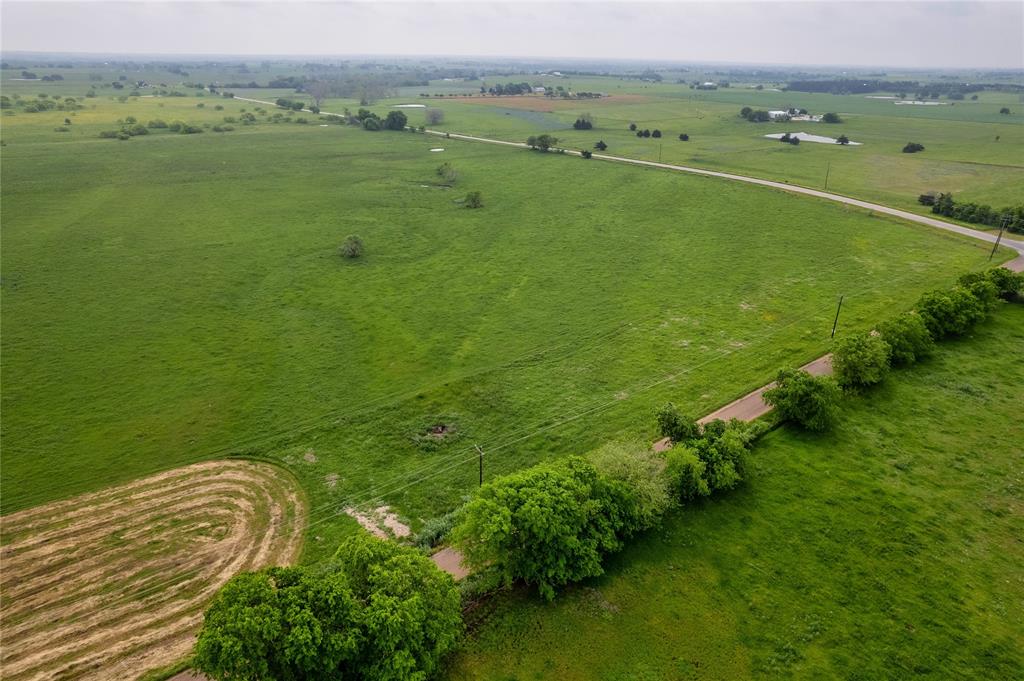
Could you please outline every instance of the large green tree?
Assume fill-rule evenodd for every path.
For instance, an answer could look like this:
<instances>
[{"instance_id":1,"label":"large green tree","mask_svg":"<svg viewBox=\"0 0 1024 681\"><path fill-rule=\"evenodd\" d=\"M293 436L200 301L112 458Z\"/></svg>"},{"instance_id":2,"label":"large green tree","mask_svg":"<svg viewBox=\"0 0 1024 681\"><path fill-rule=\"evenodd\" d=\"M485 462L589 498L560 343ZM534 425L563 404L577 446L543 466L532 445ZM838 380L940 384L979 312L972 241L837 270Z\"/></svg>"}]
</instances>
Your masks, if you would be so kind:
<instances>
[{"instance_id":1,"label":"large green tree","mask_svg":"<svg viewBox=\"0 0 1024 681\"><path fill-rule=\"evenodd\" d=\"M227 681L282 681L352 679L363 681L423 681L435 672L442 657L454 647L461 632L460 598L452 580L416 551L361 534L346 541L325 568L273 568L237 575L223 587L206 613L196 646L194 666L212 678Z\"/></svg>"},{"instance_id":2,"label":"large green tree","mask_svg":"<svg viewBox=\"0 0 1024 681\"><path fill-rule=\"evenodd\" d=\"M630 508L636 507L624 482L603 478L590 463L578 456L561 462L543 464L498 479L483 486L465 509L464 519L455 532L456 543L463 549L468 564L477 569L492 568L507 584L519 580L537 586L544 598L553 599L556 587L603 573L602 559L605 554L621 549L623 539L636 524L636 519L628 517Z\"/></svg>"}]
</instances>

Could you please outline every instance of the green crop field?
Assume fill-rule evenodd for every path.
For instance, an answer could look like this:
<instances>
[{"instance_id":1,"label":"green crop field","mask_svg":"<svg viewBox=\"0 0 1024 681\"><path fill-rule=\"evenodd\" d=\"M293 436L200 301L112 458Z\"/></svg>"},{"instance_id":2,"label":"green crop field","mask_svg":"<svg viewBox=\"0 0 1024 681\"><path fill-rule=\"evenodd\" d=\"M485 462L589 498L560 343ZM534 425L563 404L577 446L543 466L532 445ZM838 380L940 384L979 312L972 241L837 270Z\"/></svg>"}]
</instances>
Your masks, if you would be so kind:
<instances>
[{"instance_id":1,"label":"green crop field","mask_svg":"<svg viewBox=\"0 0 1024 681\"><path fill-rule=\"evenodd\" d=\"M1024 306L1007 304L969 338L941 345L935 359L892 375L885 384L860 397L848 398L836 430L816 437L785 427L764 437L751 455L753 472L745 486L724 497L682 510L612 560L606 576L569 588L550 606L518 590L476 613L475 632L450 669L449 679L624 679L852 678L1008 679L1024 677L1024 626L1019 615L1024 597L1020 474L1024 436L1019 414L1024 365L1018 359L1024 343Z\"/></svg>"},{"instance_id":2,"label":"green crop field","mask_svg":"<svg viewBox=\"0 0 1024 681\"><path fill-rule=\"evenodd\" d=\"M988 247L974 241L812 199L711 179L399 132L371 133L300 115L290 123L237 126L233 132L180 135L161 130L125 141L97 137L126 116L211 125L259 105L209 96L128 98L122 103L104 93L75 112L18 113L3 118L3 504L4 513L200 460L239 453L284 462L303 482L312 507L306 560L316 560L355 524L338 511L345 505L391 504L413 526L450 508L477 483L476 443L485 448L487 478L627 434L654 436L650 413L669 398L700 415L765 382L780 365L803 363L826 351L837 296L846 295L840 331L865 328L885 312L907 306L923 291L987 263ZM82 82L15 84L22 93L81 94ZM364 237L368 252L358 261L343 261L336 252L341 240L353 233ZM446 160L459 172L454 187L443 186L434 169ZM470 211L459 203L468 191L482 191L485 208ZM442 438L428 435L439 424L448 430ZM68 115L70 132L53 132Z\"/></svg>"}]
</instances>

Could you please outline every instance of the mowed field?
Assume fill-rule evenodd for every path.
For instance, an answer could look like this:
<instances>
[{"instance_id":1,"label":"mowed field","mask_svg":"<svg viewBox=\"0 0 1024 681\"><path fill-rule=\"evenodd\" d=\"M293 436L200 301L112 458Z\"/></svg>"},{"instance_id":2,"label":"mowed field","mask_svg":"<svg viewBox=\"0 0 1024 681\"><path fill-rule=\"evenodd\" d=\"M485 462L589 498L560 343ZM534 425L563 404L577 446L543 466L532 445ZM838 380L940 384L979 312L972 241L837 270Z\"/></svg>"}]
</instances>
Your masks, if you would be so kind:
<instances>
[{"instance_id":1,"label":"mowed field","mask_svg":"<svg viewBox=\"0 0 1024 681\"><path fill-rule=\"evenodd\" d=\"M299 557L306 520L306 501L294 478L278 466L244 461L203 462L100 491L4 516L0 612L4 644L0 662L5 680L70 678L81 679L137 678L188 657L204 610L219 587L239 571L290 564Z\"/></svg>"},{"instance_id":2,"label":"mowed field","mask_svg":"<svg viewBox=\"0 0 1024 681\"><path fill-rule=\"evenodd\" d=\"M477 612L473 635L453 663L447 678L522 681L529 679L599 680L760 679L1018 679L1024 677L1024 585L1019 568L1024 561L1021 471L1024 460L1024 427L1020 422L1021 388L1024 383L1024 305L1005 305L969 338L942 344L936 357L909 370L898 371L869 393L847 400L835 431L816 436L785 427L766 436L751 453L752 473L742 487L719 499L685 508L613 559L605 576L569 588L550 605L518 588Z\"/></svg>"},{"instance_id":3,"label":"mowed field","mask_svg":"<svg viewBox=\"0 0 1024 681\"><path fill-rule=\"evenodd\" d=\"M246 102L182 97L93 101L75 115L71 133L53 133L63 111L4 117L4 159L3 510L6 514L168 469L233 453L271 457L295 472L311 501L305 560L317 560L354 524L341 509L387 502L414 526L453 507L477 482L476 443L485 448L487 477L594 446L620 435L653 435L652 411L670 398L694 414L704 413L767 381L780 365L802 363L827 351L837 295L846 295L839 329L864 329L883 313L908 306L920 292L987 263L987 245L828 203L716 180L397 132L372 133L336 125L262 123L223 134L176 135L164 131L122 142L95 137L125 115L207 124L254 106ZM352 232L365 238L367 255L354 263L338 258L337 245ZM454 187L443 186L434 169L445 160L459 172ZM485 208L468 211L459 201L471 189L483 192Z\"/></svg>"}]
</instances>

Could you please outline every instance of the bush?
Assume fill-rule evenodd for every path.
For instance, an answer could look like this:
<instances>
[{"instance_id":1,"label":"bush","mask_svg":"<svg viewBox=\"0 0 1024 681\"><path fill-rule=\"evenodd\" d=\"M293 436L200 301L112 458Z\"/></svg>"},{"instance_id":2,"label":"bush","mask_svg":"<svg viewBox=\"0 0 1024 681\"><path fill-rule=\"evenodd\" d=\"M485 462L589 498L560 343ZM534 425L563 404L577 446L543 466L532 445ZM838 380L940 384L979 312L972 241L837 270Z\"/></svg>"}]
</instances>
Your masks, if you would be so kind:
<instances>
[{"instance_id":1,"label":"bush","mask_svg":"<svg viewBox=\"0 0 1024 681\"><path fill-rule=\"evenodd\" d=\"M926 148L924 146L918 143L914 142L909 142L903 147L902 152L905 153L916 153L924 150Z\"/></svg>"},{"instance_id":2,"label":"bush","mask_svg":"<svg viewBox=\"0 0 1024 681\"><path fill-rule=\"evenodd\" d=\"M671 491L681 502L686 502L709 496L711 492L705 477L706 465L692 448L682 446L677 446L670 449L665 453L666 465L665 474L668 480Z\"/></svg>"},{"instance_id":3,"label":"bush","mask_svg":"<svg viewBox=\"0 0 1024 681\"><path fill-rule=\"evenodd\" d=\"M935 348L935 343L922 316L914 312L903 314L881 324L878 329L883 339L890 346L890 364L894 366L911 364L931 355Z\"/></svg>"},{"instance_id":4,"label":"bush","mask_svg":"<svg viewBox=\"0 0 1024 681\"><path fill-rule=\"evenodd\" d=\"M372 131L379 131L381 128L381 123L379 119L373 118L367 118L362 120L362 126L365 130Z\"/></svg>"},{"instance_id":5,"label":"bush","mask_svg":"<svg viewBox=\"0 0 1024 681\"><path fill-rule=\"evenodd\" d=\"M464 200L464 206L468 208L475 209L483 207L482 194L478 191L473 191L468 193Z\"/></svg>"},{"instance_id":6,"label":"bush","mask_svg":"<svg viewBox=\"0 0 1024 681\"><path fill-rule=\"evenodd\" d=\"M107 130L105 131L101 131L98 136L101 138L117 138L119 131L115 130Z\"/></svg>"},{"instance_id":7,"label":"bush","mask_svg":"<svg viewBox=\"0 0 1024 681\"><path fill-rule=\"evenodd\" d=\"M685 133L679 135L679 140L682 141L689 141L689 135Z\"/></svg>"},{"instance_id":8,"label":"bush","mask_svg":"<svg viewBox=\"0 0 1024 681\"><path fill-rule=\"evenodd\" d=\"M443 657L455 647L462 630L459 593L452 579L415 550L360 534L344 542L326 568L277 567L236 575L222 588L207 611L195 647L194 667L214 679L300 679L321 680L347 678L367 681L428 678L436 672Z\"/></svg>"},{"instance_id":9,"label":"bush","mask_svg":"<svg viewBox=\"0 0 1024 681\"><path fill-rule=\"evenodd\" d=\"M390 130L404 130L407 124L407 118L406 114L400 111L390 111L384 121L383 127Z\"/></svg>"},{"instance_id":10,"label":"bush","mask_svg":"<svg viewBox=\"0 0 1024 681\"><path fill-rule=\"evenodd\" d=\"M607 149L607 145L603 140L599 140L594 146L594 148L600 151L604 151Z\"/></svg>"},{"instance_id":11,"label":"bush","mask_svg":"<svg viewBox=\"0 0 1024 681\"><path fill-rule=\"evenodd\" d=\"M831 112L823 114L821 121L825 123L834 124L841 123L842 121L841 117L836 113Z\"/></svg>"},{"instance_id":12,"label":"bush","mask_svg":"<svg viewBox=\"0 0 1024 681\"><path fill-rule=\"evenodd\" d=\"M421 549L430 549L438 546L443 543L460 520L463 509L461 506L445 515L427 520L415 537L414 544Z\"/></svg>"},{"instance_id":13,"label":"bush","mask_svg":"<svg viewBox=\"0 0 1024 681\"><path fill-rule=\"evenodd\" d=\"M981 274L996 287L997 295L1004 300L1012 300L1022 291L1024 291L1024 273L1015 273L1003 267L996 267L986 270ZM962 278L960 283L964 283Z\"/></svg>"},{"instance_id":14,"label":"bush","mask_svg":"<svg viewBox=\"0 0 1024 681\"><path fill-rule=\"evenodd\" d=\"M698 437L700 433L700 428L694 419L684 416L671 401L658 410L656 417L659 432L663 437L667 437L674 443L682 443Z\"/></svg>"},{"instance_id":15,"label":"bush","mask_svg":"<svg viewBox=\"0 0 1024 681\"><path fill-rule=\"evenodd\" d=\"M482 486L475 497L465 508L465 517L454 532L455 541L465 554L465 563L475 569L491 568L506 585L518 580L536 586L543 597L551 601L557 587L603 573L602 558L608 553L619 550L631 524L624 509L630 505L629 493L622 482L603 479L592 465L580 457L571 457L561 462L546 463L495 480Z\"/></svg>"},{"instance_id":16,"label":"bush","mask_svg":"<svg viewBox=\"0 0 1024 681\"><path fill-rule=\"evenodd\" d=\"M629 489L631 505L626 514L633 519L632 531L644 530L656 525L672 504L672 497L669 490L669 480L665 474L666 459L653 451L649 444L638 441L626 442L615 442L607 444L589 454L588 459L601 476L607 479L621 482Z\"/></svg>"},{"instance_id":17,"label":"bush","mask_svg":"<svg viewBox=\"0 0 1024 681\"><path fill-rule=\"evenodd\" d=\"M127 132L132 136L138 136L145 135L149 134L149 129L145 126L141 124L136 124L127 129Z\"/></svg>"},{"instance_id":18,"label":"bush","mask_svg":"<svg viewBox=\"0 0 1024 681\"><path fill-rule=\"evenodd\" d=\"M360 258L364 250L364 244L361 238L356 235L350 235L344 241L339 250L341 256L348 259Z\"/></svg>"},{"instance_id":19,"label":"bush","mask_svg":"<svg viewBox=\"0 0 1024 681\"><path fill-rule=\"evenodd\" d=\"M916 307L932 337L936 340L953 335L960 335L966 332L985 317L986 309L984 302L975 297L970 290L959 286L947 291L938 290L926 293L919 300Z\"/></svg>"},{"instance_id":20,"label":"bush","mask_svg":"<svg viewBox=\"0 0 1024 681\"><path fill-rule=\"evenodd\" d=\"M765 402L774 407L782 418L795 422L808 430L823 431L831 427L837 417L840 392L836 383L832 378L824 376L813 376L806 371L793 369L783 369L778 374L775 386L764 393Z\"/></svg>"},{"instance_id":21,"label":"bush","mask_svg":"<svg viewBox=\"0 0 1024 681\"><path fill-rule=\"evenodd\" d=\"M693 449L698 457L705 465L704 478L708 487L711 492L733 489L743 480L746 470L746 456L750 441L743 425L737 421L727 424L719 420L705 424L703 437L690 441L689 447Z\"/></svg>"},{"instance_id":22,"label":"bush","mask_svg":"<svg viewBox=\"0 0 1024 681\"><path fill-rule=\"evenodd\" d=\"M164 129L168 128L168 124L164 121L159 119L154 119L156 120L151 120L147 123L147 127L154 129Z\"/></svg>"},{"instance_id":23,"label":"bush","mask_svg":"<svg viewBox=\"0 0 1024 681\"><path fill-rule=\"evenodd\" d=\"M834 350L832 363L836 379L840 386L849 389L860 389L881 382L888 372L890 347L876 331L849 336L837 342Z\"/></svg>"},{"instance_id":24,"label":"bush","mask_svg":"<svg viewBox=\"0 0 1024 681\"><path fill-rule=\"evenodd\" d=\"M425 112L425 119L427 124L434 125L442 123L444 119L444 113L441 109L433 108L428 108Z\"/></svg>"},{"instance_id":25,"label":"bush","mask_svg":"<svg viewBox=\"0 0 1024 681\"><path fill-rule=\"evenodd\" d=\"M581 157L585 159L591 159L592 157L592 152L588 150L582 150L581 153Z\"/></svg>"},{"instance_id":26,"label":"bush","mask_svg":"<svg viewBox=\"0 0 1024 681\"><path fill-rule=\"evenodd\" d=\"M656 129L652 131L651 136L654 138L661 138L662 134L660 130Z\"/></svg>"}]
</instances>

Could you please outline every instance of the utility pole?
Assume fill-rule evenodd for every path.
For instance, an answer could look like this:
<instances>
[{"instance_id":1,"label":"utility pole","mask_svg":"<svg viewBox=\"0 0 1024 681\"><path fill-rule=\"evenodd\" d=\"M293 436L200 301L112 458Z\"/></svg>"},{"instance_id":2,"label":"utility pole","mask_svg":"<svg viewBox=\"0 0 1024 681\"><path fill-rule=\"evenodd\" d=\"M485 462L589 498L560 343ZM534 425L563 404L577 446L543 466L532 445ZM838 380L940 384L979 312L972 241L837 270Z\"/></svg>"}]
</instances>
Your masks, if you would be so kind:
<instances>
[{"instance_id":1,"label":"utility pole","mask_svg":"<svg viewBox=\"0 0 1024 681\"><path fill-rule=\"evenodd\" d=\"M1000 227L1000 231L995 242L992 250L988 259L990 262L994 256L994 255L1000 244L1004 231L1008 224L1010 219L1010 214L1004 214Z\"/></svg>"},{"instance_id":2,"label":"utility pole","mask_svg":"<svg viewBox=\"0 0 1024 681\"><path fill-rule=\"evenodd\" d=\"M828 161L826 172L824 188L826 192L828 188L828 184L830 169L830 161Z\"/></svg>"},{"instance_id":3,"label":"utility pole","mask_svg":"<svg viewBox=\"0 0 1024 681\"><path fill-rule=\"evenodd\" d=\"M484 453L482 449L479 445L474 445L478 453L479 467L479 485L482 486L483 480L483 459Z\"/></svg>"},{"instance_id":4,"label":"utility pole","mask_svg":"<svg viewBox=\"0 0 1024 681\"><path fill-rule=\"evenodd\" d=\"M835 339L834 338L837 326L839 316L844 296L840 295L838 302L837 309L833 326L831 334L831 338Z\"/></svg>"},{"instance_id":5,"label":"utility pole","mask_svg":"<svg viewBox=\"0 0 1024 681\"><path fill-rule=\"evenodd\" d=\"M660 142L659 147L659 163L661 163L662 159L662 145Z\"/></svg>"}]
</instances>

